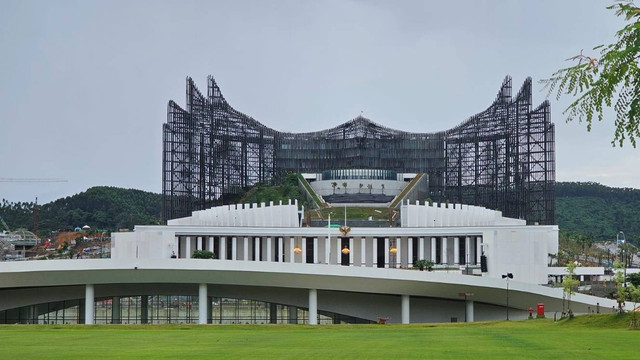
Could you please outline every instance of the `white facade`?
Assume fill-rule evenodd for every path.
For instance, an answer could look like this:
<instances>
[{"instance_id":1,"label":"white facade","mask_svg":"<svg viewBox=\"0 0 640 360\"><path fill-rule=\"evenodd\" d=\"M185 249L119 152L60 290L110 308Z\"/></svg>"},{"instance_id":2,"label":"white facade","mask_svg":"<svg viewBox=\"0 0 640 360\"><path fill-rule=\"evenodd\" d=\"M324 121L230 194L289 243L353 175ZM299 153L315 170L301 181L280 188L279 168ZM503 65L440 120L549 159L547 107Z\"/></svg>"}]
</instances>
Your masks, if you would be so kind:
<instances>
[{"instance_id":1,"label":"white facade","mask_svg":"<svg viewBox=\"0 0 640 360\"><path fill-rule=\"evenodd\" d=\"M558 251L558 226L528 226L521 220L504 218L497 212L477 207L456 205L449 208L424 205L402 205L402 228L352 228L346 235L336 228L299 227L296 204L287 205L261 206L254 204L250 206L224 206L196 212L191 217L173 220L167 226L136 226L134 233L112 233L112 259L140 258L145 259L167 259L174 254L179 258L190 258L194 250L210 250L222 260L303 263L390 268L411 268L414 260L423 259L434 261L436 270L462 274L463 270L478 275L499 278L507 272L514 274L515 280L533 284L546 284L548 280L548 254ZM488 271L483 273L479 270L482 254L486 255Z\"/></svg>"}]
</instances>

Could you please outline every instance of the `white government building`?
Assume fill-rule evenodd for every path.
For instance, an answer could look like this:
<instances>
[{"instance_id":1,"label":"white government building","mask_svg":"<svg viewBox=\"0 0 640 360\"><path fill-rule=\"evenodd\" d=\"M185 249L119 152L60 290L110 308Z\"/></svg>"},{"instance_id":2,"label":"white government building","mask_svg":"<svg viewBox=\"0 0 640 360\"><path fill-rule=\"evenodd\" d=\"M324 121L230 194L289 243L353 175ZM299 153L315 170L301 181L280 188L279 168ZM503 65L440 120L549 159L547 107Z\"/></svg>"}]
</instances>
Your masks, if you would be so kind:
<instances>
[{"instance_id":1,"label":"white government building","mask_svg":"<svg viewBox=\"0 0 640 360\"><path fill-rule=\"evenodd\" d=\"M525 225L525 221L503 217L500 212L468 205L404 203L400 207L400 227L301 227L301 211L295 201L284 204L242 204L222 206L195 212L189 217L171 220L162 226L136 226L134 231L112 233L111 259L89 259L0 263L0 323L165 323L174 322L201 323L360 323L383 321L404 323L495 320L527 318L530 310L545 304L542 313L552 317L564 311L566 303L562 289L545 286L549 275L548 256L558 251L558 226ZM574 313L609 312L616 306L615 301L576 293L570 300ZM413 262L422 259L434 262L434 271L412 270ZM195 250L213 251L218 259L191 259Z\"/></svg>"},{"instance_id":2,"label":"white government building","mask_svg":"<svg viewBox=\"0 0 640 360\"><path fill-rule=\"evenodd\" d=\"M401 208L401 227L354 227L344 234L339 227L301 227L298 203L288 204L241 204L221 206L194 212L192 216L168 221L167 226L136 226L134 233L112 233L112 259L136 258L167 259L173 254L182 259L189 259L194 250L206 250L214 252L219 260L319 264L382 268L412 268L414 260L424 259L434 261L436 269L445 269L451 273L461 274L469 269L476 275L498 278L508 272L515 274L518 281L534 284L546 284L548 280L548 255L558 252L558 226L527 226L524 220L505 218L499 212L480 207L456 204L404 204ZM487 272L481 274L480 263L483 252L487 260Z\"/></svg>"}]
</instances>

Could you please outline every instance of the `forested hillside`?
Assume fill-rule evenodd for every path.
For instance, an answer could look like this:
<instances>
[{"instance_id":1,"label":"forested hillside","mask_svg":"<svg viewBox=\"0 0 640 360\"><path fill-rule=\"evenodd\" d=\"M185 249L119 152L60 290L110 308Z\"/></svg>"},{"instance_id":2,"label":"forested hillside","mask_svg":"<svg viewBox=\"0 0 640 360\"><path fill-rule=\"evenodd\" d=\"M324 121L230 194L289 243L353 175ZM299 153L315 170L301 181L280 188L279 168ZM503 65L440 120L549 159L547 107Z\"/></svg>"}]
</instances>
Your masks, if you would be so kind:
<instances>
[{"instance_id":1,"label":"forested hillside","mask_svg":"<svg viewBox=\"0 0 640 360\"><path fill-rule=\"evenodd\" d=\"M556 219L561 231L584 234L597 240L615 240L618 232L623 231L627 241L631 241L637 244L640 236L640 190L629 188L612 188L600 184L588 182L558 182L556 186Z\"/></svg>"},{"instance_id":2,"label":"forested hillside","mask_svg":"<svg viewBox=\"0 0 640 360\"><path fill-rule=\"evenodd\" d=\"M93 187L84 192L45 204L38 207L38 234L45 235L52 231L63 229L72 229L78 226L88 225L95 229L116 230L122 228L131 228L136 224L156 224L160 222L161 200L162 195L133 189L125 189L113 187ZM0 208L0 215L12 229L23 227L33 231L33 214L34 204L30 202L11 203L3 199Z\"/></svg>"},{"instance_id":3,"label":"forested hillside","mask_svg":"<svg viewBox=\"0 0 640 360\"><path fill-rule=\"evenodd\" d=\"M557 205L556 220L562 232L583 234L595 240L615 240L617 232L623 231L628 241L638 242L640 234L640 190L627 188L612 188L595 183L559 182L556 186ZM39 206L39 234L44 235L53 230L72 229L77 226L89 225L93 228L112 230L123 228L131 228L137 224L155 224L160 222L161 202L161 195L138 190L109 187L93 187L82 193ZM242 197L240 202L264 202L281 200L285 201L289 198L301 198L295 176L287 177L280 186L268 186L260 185L249 190ZM0 209L0 214L13 229L21 227L33 230L33 203L10 203L3 199Z\"/></svg>"}]
</instances>

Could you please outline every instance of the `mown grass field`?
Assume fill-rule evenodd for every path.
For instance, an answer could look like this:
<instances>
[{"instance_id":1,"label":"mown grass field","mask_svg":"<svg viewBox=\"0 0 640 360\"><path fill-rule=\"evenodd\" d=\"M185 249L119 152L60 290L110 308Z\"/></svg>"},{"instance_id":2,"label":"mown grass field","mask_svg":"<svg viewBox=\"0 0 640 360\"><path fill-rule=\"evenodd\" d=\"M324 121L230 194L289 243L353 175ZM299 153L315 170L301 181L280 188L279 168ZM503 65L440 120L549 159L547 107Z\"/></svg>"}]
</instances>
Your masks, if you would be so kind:
<instances>
[{"instance_id":1,"label":"mown grass field","mask_svg":"<svg viewBox=\"0 0 640 360\"><path fill-rule=\"evenodd\" d=\"M269 359L343 358L348 359L568 359L639 359L640 331L628 329L629 315L590 315L567 321L537 320L463 324L373 325L287 326L280 325L229 326L129 325L86 326L72 325L55 326L49 325L0 325L0 357L4 359L194 359L228 358Z\"/></svg>"}]
</instances>

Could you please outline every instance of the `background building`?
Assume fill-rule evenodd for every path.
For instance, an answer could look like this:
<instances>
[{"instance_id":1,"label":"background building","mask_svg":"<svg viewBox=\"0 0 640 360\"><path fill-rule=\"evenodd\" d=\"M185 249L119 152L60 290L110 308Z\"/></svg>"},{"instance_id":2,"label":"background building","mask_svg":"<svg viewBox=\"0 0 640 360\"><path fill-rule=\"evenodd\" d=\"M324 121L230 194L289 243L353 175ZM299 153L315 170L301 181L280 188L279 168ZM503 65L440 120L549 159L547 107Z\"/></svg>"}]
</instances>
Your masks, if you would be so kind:
<instances>
[{"instance_id":1,"label":"background building","mask_svg":"<svg viewBox=\"0 0 640 360\"><path fill-rule=\"evenodd\" d=\"M422 173L428 176L429 196L432 201L471 204L499 210L507 217L525 219L528 223L555 224L555 185L554 126L550 120L550 109L547 101L533 109L531 97L531 79L527 79L516 96L512 97L511 77L505 79L494 102L484 111L471 117L453 129L434 133L411 133L385 127L360 116L332 129L296 134L271 129L252 118L232 108L224 98L214 79L209 75L206 97L199 91L191 78L187 78L186 110L170 100L167 121L163 127L163 220L187 216L193 211L231 202L241 189L262 182L269 182L288 172L317 172L338 169L375 169L405 173Z\"/></svg>"}]
</instances>

